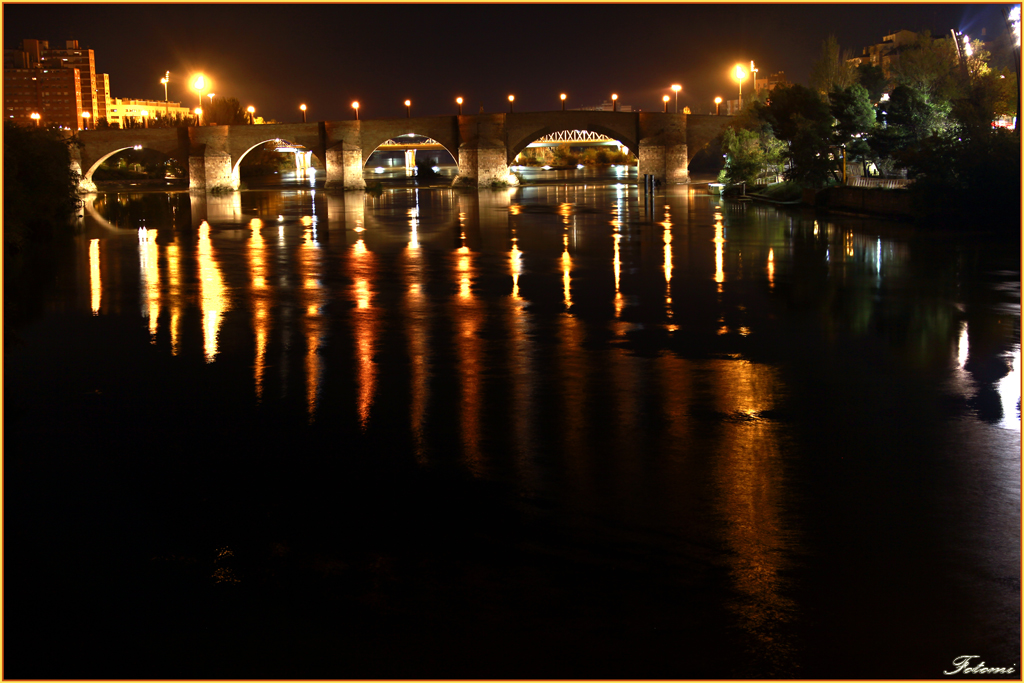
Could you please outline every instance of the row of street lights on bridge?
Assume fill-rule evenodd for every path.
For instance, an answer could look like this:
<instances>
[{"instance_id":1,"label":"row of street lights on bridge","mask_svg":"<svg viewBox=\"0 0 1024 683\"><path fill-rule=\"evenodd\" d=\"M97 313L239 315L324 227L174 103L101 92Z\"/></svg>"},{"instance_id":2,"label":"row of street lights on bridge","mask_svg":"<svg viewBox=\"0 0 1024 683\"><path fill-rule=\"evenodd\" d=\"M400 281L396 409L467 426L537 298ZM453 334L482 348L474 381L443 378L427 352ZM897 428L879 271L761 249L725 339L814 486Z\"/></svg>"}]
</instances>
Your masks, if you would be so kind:
<instances>
[{"instance_id":1,"label":"row of street lights on bridge","mask_svg":"<svg viewBox=\"0 0 1024 683\"><path fill-rule=\"evenodd\" d=\"M740 65L736 65L733 75L738 79L740 87L739 96L740 105L742 105L742 81L746 78L747 74ZM675 92L675 113L679 113L678 100L678 95L682 88L680 84L674 84L669 87ZM464 99L460 96L455 99L458 109L458 114L463 116L463 107ZM514 113L515 94L509 94L508 99L510 113ZM407 113L407 118L411 118L411 100L407 99L403 102ZM561 111L565 111L565 103L568 96L562 92L559 96L561 107ZM359 120L359 104L357 101L352 103L355 119ZM618 111L617 106L618 95L614 93L611 96L613 111ZM716 107L716 115L720 113L720 106L723 99L717 96L714 100ZM663 95L664 113L668 113L668 104L671 98ZM752 60L751 70L755 76L757 71ZM302 105L303 120L305 124L305 105ZM685 112L689 114L689 109L685 107Z\"/></svg>"},{"instance_id":2,"label":"row of street lights on bridge","mask_svg":"<svg viewBox=\"0 0 1024 683\"><path fill-rule=\"evenodd\" d=\"M197 125L202 114L202 99L204 92L210 99L211 108L214 93L205 93L209 83L203 74L197 74L192 81L192 88L198 93L200 107L195 110L197 118ZM742 106L742 82L748 75L742 66L737 64L734 69L733 74L739 84L739 105ZM673 84L669 87L675 94L675 113L679 113L678 96L683 87L679 84ZM160 81L165 87L165 102L167 99L167 86L170 74L168 70ZM508 95L509 113L514 113L515 94ZM353 101L352 106L355 120L359 120L359 101ZM459 116L463 115L463 104L464 100L461 96L456 98ZM618 95L614 93L611 95L613 111L618 111ZM407 99L403 102L406 108L407 118L411 118L411 100ZM247 110L250 125L254 123L254 107L249 106ZM308 107L302 103L299 108L302 114L303 123L307 122L306 112ZM564 111L567 95L562 92L559 96L562 111ZM663 95L664 114L668 112L669 95ZM716 114L720 114L721 97L716 97L714 101L716 106ZM751 74L756 78L757 70L751 60ZM87 119L88 111L82 114Z\"/></svg>"}]
</instances>

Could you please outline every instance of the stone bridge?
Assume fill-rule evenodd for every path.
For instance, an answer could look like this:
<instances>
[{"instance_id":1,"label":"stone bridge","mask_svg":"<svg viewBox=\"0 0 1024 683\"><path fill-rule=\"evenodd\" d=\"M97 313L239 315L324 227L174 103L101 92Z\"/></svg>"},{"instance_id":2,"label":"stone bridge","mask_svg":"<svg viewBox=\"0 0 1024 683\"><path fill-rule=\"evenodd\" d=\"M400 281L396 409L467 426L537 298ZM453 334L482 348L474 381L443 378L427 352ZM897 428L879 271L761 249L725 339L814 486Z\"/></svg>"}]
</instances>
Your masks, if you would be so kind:
<instances>
[{"instance_id":1,"label":"stone bridge","mask_svg":"<svg viewBox=\"0 0 1024 683\"><path fill-rule=\"evenodd\" d=\"M297 124L227 125L169 128L80 131L74 162L81 175L82 191L95 191L92 174L104 160L118 152L137 147L159 151L177 160L188 171L190 190L207 190L217 187L239 188L239 163L248 152L267 141L280 140L308 148L326 168L326 187L349 190L364 189L363 168L376 147L388 140L409 133L432 138L450 152L459 166L455 183L481 187L506 178L514 158L532 142L545 135L564 130L589 130L618 140L639 158L639 173L652 175L663 183L687 182L689 157L710 142L732 117L648 112L558 111L316 122Z\"/></svg>"}]
</instances>

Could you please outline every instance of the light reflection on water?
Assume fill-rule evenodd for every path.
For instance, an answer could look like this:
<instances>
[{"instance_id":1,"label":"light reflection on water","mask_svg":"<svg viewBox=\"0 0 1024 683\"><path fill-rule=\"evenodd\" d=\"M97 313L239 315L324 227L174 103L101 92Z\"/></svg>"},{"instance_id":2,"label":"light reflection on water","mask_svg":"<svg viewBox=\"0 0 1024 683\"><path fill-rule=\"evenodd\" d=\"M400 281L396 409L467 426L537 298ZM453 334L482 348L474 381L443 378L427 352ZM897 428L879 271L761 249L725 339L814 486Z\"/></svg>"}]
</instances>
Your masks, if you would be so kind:
<instances>
[{"instance_id":1,"label":"light reflection on water","mask_svg":"<svg viewBox=\"0 0 1024 683\"><path fill-rule=\"evenodd\" d=\"M263 222L258 217L250 220L251 231L250 266L252 275L250 299L253 310L253 324L256 340L254 370L254 384L257 402L261 401L263 396L267 346L270 329L270 314L272 290L269 285L268 258L268 248L262 234Z\"/></svg>"},{"instance_id":2,"label":"light reflection on water","mask_svg":"<svg viewBox=\"0 0 1024 683\"><path fill-rule=\"evenodd\" d=\"M354 423L367 439L379 424L405 432L418 464L455 463L474 476L509 481L525 496L551 500L566 517L599 537L640 539L667 552L699 547L730 579L723 603L766 662L762 671L786 672L801 648L794 626L806 615L793 587L809 547L808 486L800 480L824 443L849 456L841 430L870 430L889 419L890 393L921 404L922 416L878 437L885 443L930 434L935 423L968 422L998 445L1006 440L991 430L1007 430L1019 448L1020 357L1019 318L985 300L961 301L961 284L922 269L909 242L875 233L872 222L812 218L760 206L719 203L695 187L675 187L647 206L634 188L581 183L465 193L447 189L397 189L378 195L317 193L315 189L236 193L227 199L197 198L175 204L172 223L141 229L131 202L172 202L166 195L98 197L85 217L91 314L137 311L152 343L172 356L200 355L207 364L246 368L239 399L268 404L268 367L278 367L282 404L299 401L310 424ZM942 384L945 402L937 407L920 399ZM201 335L181 320L196 313L201 321ZM282 354L277 364L266 359L273 348ZM825 414L827 426L806 416Z\"/></svg>"},{"instance_id":3,"label":"light reflection on water","mask_svg":"<svg viewBox=\"0 0 1024 683\"><path fill-rule=\"evenodd\" d=\"M183 309L197 304L202 318L204 355L209 363L217 358L220 326L231 305L231 285L221 272L220 243L230 237L246 249L253 273L250 305L257 346L254 387L261 394L267 335L274 324L269 311L277 290L266 271L267 246L261 233L266 222L277 224L279 248L290 249L286 236L294 229L304 230L297 274L305 296L303 320L308 358L309 411L313 413L318 384L320 346L328 332L320 318L324 304L334 293L324 289L320 231L362 235L352 243L354 299L358 310L369 309L374 285L373 252L392 243L398 227L389 217L396 209L404 215L401 240L412 251L443 248L438 239L444 218L421 216L420 189L395 191L354 201L334 195L317 204L315 189L233 194L226 197L189 197L193 207L190 224L196 228L195 258L199 285L196 300L182 290L180 241L186 234L160 231L132 206L134 201L159 201L159 193L120 193L95 197L88 204L86 224L103 228L89 241L90 305L93 315L101 313L101 302L121 285L105 275L105 249L129 230L137 231L139 309L148 323L151 341L157 341L163 307L170 310L171 353L178 353L179 325ZM694 199L709 213L710 241L714 247L710 267L719 296L730 278L763 277L772 292L778 280L790 278L795 236L792 218L779 219L765 207L723 207L691 191L677 193L647 216L623 186L584 185L523 187L511 193L497 192L478 202L446 189L431 190L431 210L451 214L459 232L453 258L458 297L463 303L462 338L476 337L477 313L472 305L474 282L482 276L473 265L477 253L466 244L467 220L486 224L494 212L523 221L523 206L530 206L540 224L547 205L563 227L560 246L561 298L570 315L577 299L574 270L580 256L589 267L599 233L594 222L603 203L609 208L610 271L614 286L612 301L615 319L621 319L631 299L623 290L625 246L638 239L631 223L645 217L661 227L664 326L667 332L677 332L678 303L672 296L674 276L683 271L687 280L694 276L694 239L706 229L673 223L673 202L683 215L692 216ZM884 287L888 279L899 277L908 255L906 243L839 227L834 221L810 220L811 249L819 253L830 274L843 280L872 273L875 287ZM1019 346L1005 350L1008 373L994 384L1002 405L1001 425L1018 429ZM357 337L364 396L358 401L365 421L372 397L374 330L360 323ZM510 296L520 299L533 249L514 237L501 246L511 270ZM727 226L730 219L765 223L767 243L759 246L748 233L733 247ZM748 325L731 326L725 316L718 316L717 335L757 333ZM960 355L969 347L969 326L961 323ZM380 228L366 233L366 208L370 207ZM428 285L422 270L417 282L408 282L422 294ZM633 327L612 327L621 336ZM677 265L674 252L678 247L683 253Z\"/></svg>"}]
</instances>

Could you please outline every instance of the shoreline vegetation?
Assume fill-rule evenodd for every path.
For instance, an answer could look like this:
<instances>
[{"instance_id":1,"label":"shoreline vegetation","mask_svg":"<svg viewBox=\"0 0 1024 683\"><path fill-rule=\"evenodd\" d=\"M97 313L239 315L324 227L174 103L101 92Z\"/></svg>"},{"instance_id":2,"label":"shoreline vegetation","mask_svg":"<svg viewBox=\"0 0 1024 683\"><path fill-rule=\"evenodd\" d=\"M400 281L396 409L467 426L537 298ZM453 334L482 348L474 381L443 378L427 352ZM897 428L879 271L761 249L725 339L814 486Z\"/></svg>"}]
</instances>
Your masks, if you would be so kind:
<instances>
[{"instance_id":1,"label":"shoreline vegetation","mask_svg":"<svg viewBox=\"0 0 1024 683\"><path fill-rule=\"evenodd\" d=\"M997 232L1020 238L1021 192L1021 141L1019 130L1006 130L999 122L1018 116L1018 75L1013 70L990 67L990 55L981 41L972 41L970 50L959 50L952 36L935 37L925 33L902 47L900 59L886 72L868 63L855 66L841 57L840 47L832 35L824 41L809 86L785 85L757 92L718 138L727 160L718 180L727 186L745 186L748 197L755 186L763 185L770 201L796 201L797 188L804 194L802 201L817 208L846 210L852 205L871 206L870 214L889 214L914 220L918 226L946 230ZM909 180L906 190L851 187L848 179L859 177ZM765 181L782 179L798 185L777 190Z\"/></svg>"},{"instance_id":2,"label":"shoreline vegetation","mask_svg":"<svg viewBox=\"0 0 1024 683\"><path fill-rule=\"evenodd\" d=\"M4 261L4 291L5 323L18 322L37 310L42 291L60 275L61 265L71 248L76 230L75 218L81 203L77 192L78 176L71 168L71 148L78 143L75 137L66 138L58 130L15 126L12 122L4 122L4 194L7 200L3 203ZM5 342L14 340L8 336L9 326L5 326Z\"/></svg>"}]
</instances>

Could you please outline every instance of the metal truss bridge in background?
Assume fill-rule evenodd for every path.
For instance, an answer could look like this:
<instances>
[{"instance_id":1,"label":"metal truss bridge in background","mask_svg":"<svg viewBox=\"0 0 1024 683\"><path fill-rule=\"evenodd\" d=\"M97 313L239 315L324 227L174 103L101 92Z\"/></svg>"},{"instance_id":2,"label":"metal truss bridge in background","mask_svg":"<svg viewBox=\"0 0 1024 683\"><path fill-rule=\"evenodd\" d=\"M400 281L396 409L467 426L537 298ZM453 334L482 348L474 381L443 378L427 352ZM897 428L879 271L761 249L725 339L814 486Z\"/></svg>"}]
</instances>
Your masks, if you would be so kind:
<instances>
[{"instance_id":1,"label":"metal truss bridge in background","mask_svg":"<svg viewBox=\"0 0 1024 683\"><path fill-rule=\"evenodd\" d=\"M564 144L570 144L574 146L596 146L600 145L613 146L621 145L618 141L603 134L585 130L567 130L551 133L536 140L528 147L552 147ZM388 140L377 147L381 150L442 149L442 145L434 140L429 138L409 134Z\"/></svg>"}]
</instances>

